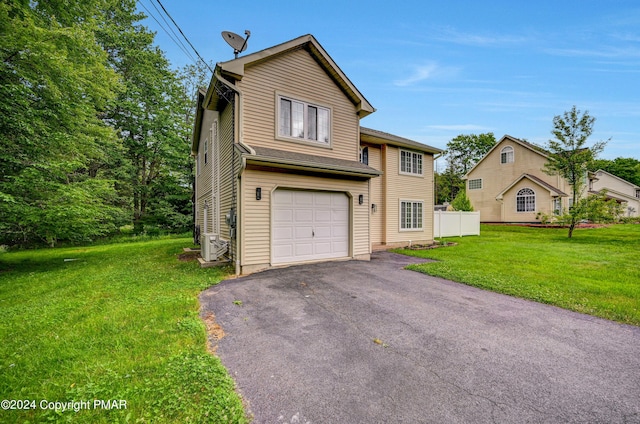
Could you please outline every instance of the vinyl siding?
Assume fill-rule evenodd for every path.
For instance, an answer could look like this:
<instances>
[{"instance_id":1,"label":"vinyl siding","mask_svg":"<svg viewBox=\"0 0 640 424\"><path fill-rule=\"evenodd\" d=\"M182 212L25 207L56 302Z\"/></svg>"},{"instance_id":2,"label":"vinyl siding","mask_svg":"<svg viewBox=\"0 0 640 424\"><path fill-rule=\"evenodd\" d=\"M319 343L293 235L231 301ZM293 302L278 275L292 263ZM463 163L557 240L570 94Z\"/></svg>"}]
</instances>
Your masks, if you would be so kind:
<instances>
[{"instance_id":1,"label":"vinyl siding","mask_svg":"<svg viewBox=\"0 0 640 424\"><path fill-rule=\"evenodd\" d=\"M405 243L409 241L429 242L433 240L433 155L423 153L423 176L410 176L399 173L399 155L400 149L390 146L386 146L384 183L385 187L384 196L386 200L385 213L386 222L385 227L385 243ZM408 230L400 231L400 200L423 201L423 227L422 231Z\"/></svg>"},{"instance_id":2,"label":"vinyl siding","mask_svg":"<svg viewBox=\"0 0 640 424\"><path fill-rule=\"evenodd\" d=\"M328 178L246 169L242 177L242 205L243 211L241 223L242 227L241 242L243 249L241 260L241 266L262 265L267 265L271 263L271 200L273 191L278 188L297 189L344 192L350 197L351 206L350 217L350 256L365 255L370 252L369 246L368 185L368 181L360 181ZM262 199L258 201L255 197L256 187L261 187L262 193ZM358 197L361 193L365 196L363 205L358 205Z\"/></svg>"},{"instance_id":3,"label":"vinyl siding","mask_svg":"<svg viewBox=\"0 0 640 424\"><path fill-rule=\"evenodd\" d=\"M235 153L235 162L233 162L233 147L234 141L233 124L232 120L233 116L233 105L227 105L220 115L219 131L220 149L220 210L218 211L220 226L220 238L229 241L230 239L229 227L226 222L225 217L230 211L231 207L238 206L233 204L233 192L234 184L237 193L237 174L239 170L239 155ZM234 243L231 247L234 256L236 253L236 247Z\"/></svg>"},{"instance_id":4,"label":"vinyl siding","mask_svg":"<svg viewBox=\"0 0 640 424\"><path fill-rule=\"evenodd\" d=\"M307 51L301 49L272 58L268 61L249 66L245 70L245 75L238 85L243 92L243 142L253 146L259 146L301 153L351 160L358 160L359 137L359 120L355 107L339 88L310 55ZM329 149L320 144L316 145L312 142L300 142L276 139L276 92L300 100L331 108L331 148Z\"/></svg>"},{"instance_id":5,"label":"vinyl siding","mask_svg":"<svg viewBox=\"0 0 640 424\"><path fill-rule=\"evenodd\" d=\"M218 118L218 113L210 110L203 110L202 130L200 136L198 155L196 166L202 167L196 170L196 201L197 205L196 210L196 225L200 226L201 232L205 232L204 223L204 209L205 201L208 205L212 205L212 183L213 167L212 142L210 132L213 122ZM205 143L208 143L208 157L207 164L204 164L204 153ZM212 221L211 208L209 208L210 214L207 219L209 225Z\"/></svg>"},{"instance_id":6,"label":"vinyl siding","mask_svg":"<svg viewBox=\"0 0 640 424\"><path fill-rule=\"evenodd\" d=\"M375 204L377 209L374 213L371 209L371 205L369 207L371 227L370 231L372 244L379 244L384 243L383 228L385 209L383 198L383 176L370 179L370 193L371 199L370 203ZM382 164L381 149L376 146L368 146L369 156L369 166L382 171Z\"/></svg>"}]
</instances>

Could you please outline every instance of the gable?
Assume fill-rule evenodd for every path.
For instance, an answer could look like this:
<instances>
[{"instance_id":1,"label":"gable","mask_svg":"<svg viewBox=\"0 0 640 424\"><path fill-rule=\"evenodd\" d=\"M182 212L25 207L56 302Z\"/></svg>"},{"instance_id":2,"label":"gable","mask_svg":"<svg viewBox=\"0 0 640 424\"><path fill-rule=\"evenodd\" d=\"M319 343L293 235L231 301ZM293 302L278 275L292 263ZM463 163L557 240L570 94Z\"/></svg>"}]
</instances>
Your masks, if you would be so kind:
<instances>
[{"instance_id":1,"label":"gable","mask_svg":"<svg viewBox=\"0 0 640 424\"><path fill-rule=\"evenodd\" d=\"M312 35L306 35L273 47L229 61L218 63L216 67L220 72L222 76L233 81L238 81L244 78L248 69L254 66L260 65L299 50L304 50L316 61L318 65L333 82L350 100L356 107L358 115L361 118L375 111L373 107L349 79Z\"/></svg>"},{"instance_id":2,"label":"gable","mask_svg":"<svg viewBox=\"0 0 640 424\"><path fill-rule=\"evenodd\" d=\"M506 147L512 147L514 154L514 166L519 167L526 163L529 168L532 161L538 163L543 164L547 161L548 157L542 148L527 142L505 134L479 162L471 168L464 177L466 179L478 168L484 168L495 169L500 163L500 155L502 150Z\"/></svg>"}]
</instances>

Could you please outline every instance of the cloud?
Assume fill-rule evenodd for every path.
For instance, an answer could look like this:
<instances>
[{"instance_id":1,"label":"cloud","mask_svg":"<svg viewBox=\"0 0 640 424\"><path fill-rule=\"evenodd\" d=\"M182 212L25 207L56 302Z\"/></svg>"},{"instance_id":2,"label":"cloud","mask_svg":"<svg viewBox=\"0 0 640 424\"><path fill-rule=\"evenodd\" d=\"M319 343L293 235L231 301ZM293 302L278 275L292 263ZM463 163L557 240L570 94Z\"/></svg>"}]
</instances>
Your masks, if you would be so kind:
<instances>
[{"instance_id":1,"label":"cloud","mask_svg":"<svg viewBox=\"0 0 640 424\"><path fill-rule=\"evenodd\" d=\"M439 65L435 62L430 62L423 65L415 66L412 74L408 78L393 81L394 85L402 87L414 85L425 80L446 77L450 77L458 74L460 68L450 67L444 67Z\"/></svg>"},{"instance_id":2,"label":"cloud","mask_svg":"<svg viewBox=\"0 0 640 424\"><path fill-rule=\"evenodd\" d=\"M450 27L445 27L440 29L434 38L437 40L458 44L477 46L495 46L521 44L530 40L530 38L528 37L512 35L480 34L464 33Z\"/></svg>"}]
</instances>

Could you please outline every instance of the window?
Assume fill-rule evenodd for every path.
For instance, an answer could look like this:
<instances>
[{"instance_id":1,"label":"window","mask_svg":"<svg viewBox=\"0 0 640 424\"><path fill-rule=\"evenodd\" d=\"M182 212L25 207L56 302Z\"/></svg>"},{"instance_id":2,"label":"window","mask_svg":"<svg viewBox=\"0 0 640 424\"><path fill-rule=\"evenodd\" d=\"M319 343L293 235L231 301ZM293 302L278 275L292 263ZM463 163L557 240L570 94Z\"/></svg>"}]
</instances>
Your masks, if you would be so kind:
<instances>
[{"instance_id":1,"label":"window","mask_svg":"<svg viewBox=\"0 0 640 424\"><path fill-rule=\"evenodd\" d=\"M532 189L528 188L523 188L517 192L516 200L517 212L535 212L535 193Z\"/></svg>"},{"instance_id":2,"label":"window","mask_svg":"<svg viewBox=\"0 0 640 424\"><path fill-rule=\"evenodd\" d=\"M422 175L422 171L423 155L420 153L400 150L400 174Z\"/></svg>"},{"instance_id":3,"label":"window","mask_svg":"<svg viewBox=\"0 0 640 424\"><path fill-rule=\"evenodd\" d=\"M203 149L204 162L205 166L208 162L208 149L209 141L208 137L205 141Z\"/></svg>"},{"instance_id":4,"label":"window","mask_svg":"<svg viewBox=\"0 0 640 424\"><path fill-rule=\"evenodd\" d=\"M368 165L368 156L369 150L368 152L368 147L361 147L360 150L360 156L359 161L364 164L367 165Z\"/></svg>"},{"instance_id":5,"label":"window","mask_svg":"<svg viewBox=\"0 0 640 424\"><path fill-rule=\"evenodd\" d=\"M279 97L279 118L278 135L280 136L329 144L330 140L330 110L327 108L291 99L283 97Z\"/></svg>"},{"instance_id":6,"label":"window","mask_svg":"<svg viewBox=\"0 0 640 424\"><path fill-rule=\"evenodd\" d=\"M514 149L510 146L505 146L501 151L501 162L502 164L509 163L513 163L514 161Z\"/></svg>"},{"instance_id":7,"label":"window","mask_svg":"<svg viewBox=\"0 0 640 424\"><path fill-rule=\"evenodd\" d=\"M423 227L423 201L400 201L400 230L421 230Z\"/></svg>"},{"instance_id":8,"label":"window","mask_svg":"<svg viewBox=\"0 0 640 424\"><path fill-rule=\"evenodd\" d=\"M555 215L561 215L562 209L562 201L560 197L553 199L553 211Z\"/></svg>"},{"instance_id":9,"label":"window","mask_svg":"<svg viewBox=\"0 0 640 424\"><path fill-rule=\"evenodd\" d=\"M640 198L640 189L636 189L636 197L639 198Z\"/></svg>"},{"instance_id":10,"label":"window","mask_svg":"<svg viewBox=\"0 0 640 424\"><path fill-rule=\"evenodd\" d=\"M468 187L470 190L481 189L482 189L482 179L473 179L468 181Z\"/></svg>"}]
</instances>

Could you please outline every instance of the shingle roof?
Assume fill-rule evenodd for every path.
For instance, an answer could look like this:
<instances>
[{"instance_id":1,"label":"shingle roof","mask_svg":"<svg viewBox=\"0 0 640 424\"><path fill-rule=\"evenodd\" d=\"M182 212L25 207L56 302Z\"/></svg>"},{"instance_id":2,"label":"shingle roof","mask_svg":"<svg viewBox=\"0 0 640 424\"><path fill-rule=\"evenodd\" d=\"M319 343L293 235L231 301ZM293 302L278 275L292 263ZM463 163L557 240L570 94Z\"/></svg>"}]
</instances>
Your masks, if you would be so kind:
<instances>
[{"instance_id":1,"label":"shingle roof","mask_svg":"<svg viewBox=\"0 0 640 424\"><path fill-rule=\"evenodd\" d=\"M443 150L419 142L395 135L386 132L364 127L360 127L361 139L364 135L363 141L374 142L376 141L366 137L372 137L391 145L410 148L430 153L442 153Z\"/></svg>"},{"instance_id":2,"label":"shingle roof","mask_svg":"<svg viewBox=\"0 0 640 424\"><path fill-rule=\"evenodd\" d=\"M262 147L251 147L255 151L255 155L245 155L248 162L266 165L275 165L279 167L283 167L326 173L334 173L368 178L378 176L382 174L382 172L357 161L353 161L286 151Z\"/></svg>"}]
</instances>

